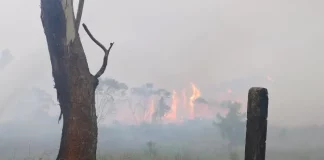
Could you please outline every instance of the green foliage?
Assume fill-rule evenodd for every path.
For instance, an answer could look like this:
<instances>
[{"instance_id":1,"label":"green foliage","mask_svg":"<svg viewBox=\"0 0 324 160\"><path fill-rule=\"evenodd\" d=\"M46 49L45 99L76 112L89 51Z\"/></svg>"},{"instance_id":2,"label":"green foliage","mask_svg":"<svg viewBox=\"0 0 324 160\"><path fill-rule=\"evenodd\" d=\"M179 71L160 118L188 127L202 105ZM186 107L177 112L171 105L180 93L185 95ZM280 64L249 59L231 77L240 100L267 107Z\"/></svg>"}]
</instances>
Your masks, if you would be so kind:
<instances>
[{"instance_id":1,"label":"green foliage","mask_svg":"<svg viewBox=\"0 0 324 160\"><path fill-rule=\"evenodd\" d=\"M138 96L147 98L155 95L157 96L166 97L170 97L171 94L172 93L164 89L156 89L154 88L154 84L152 83L147 83L139 87L135 87L131 89L133 90L131 91L133 95L137 95Z\"/></svg>"},{"instance_id":2,"label":"green foliage","mask_svg":"<svg viewBox=\"0 0 324 160\"><path fill-rule=\"evenodd\" d=\"M208 101L205 99L201 97L198 97L195 101L195 103L206 104L208 104Z\"/></svg>"},{"instance_id":3,"label":"green foliage","mask_svg":"<svg viewBox=\"0 0 324 160\"><path fill-rule=\"evenodd\" d=\"M98 119L98 123L99 123L104 120L104 119L108 114L116 112L115 103L121 102L122 100L126 95L127 89L128 91L128 86L124 83L118 82L117 80L109 78L104 78L106 79L99 79L99 83L97 88L96 91L96 103Z\"/></svg>"},{"instance_id":4,"label":"green foliage","mask_svg":"<svg viewBox=\"0 0 324 160\"><path fill-rule=\"evenodd\" d=\"M141 106L145 112L149 107L147 103L150 97L154 96L159 97L159 101L155 109L155 111L153 114L153 120L156 122L160 120L164 115L170 111L170 106L166 104L166 99L171 97L171 92L170 92L165 89L158 88L160 89L158 89L154 88L154 84L152 83L147 83L139 87L132 88L131 94L138 96L140 98L140 102L137 103L137 106Z\"/></svg>"},{"instance_id":5,"label":"green foliage","mask_svg":"<svg viewBox=\"0 0 324 160\"><path fill-rule=\"evenodd\" d=\"M164 97L161 97L157 106L156 107L155 112L153 114L153 119L156 121L161 119L165 114L169 112L171 108L170 107L170 106L166 104L165 99Z\"/></svg>"},{"instance_id":6,"label":"green foliage","mask_svg":"<svg viewBox=\"0 0 324 160\"><path fill-rule=\"evenodd\" d=\"M171 92L168 91L164 89L160 89L156 90L154 94L157 95L161 96L162 97L169 97L167 98L171 97Z\"/></svg>"},{"instance_id":7,"label":"green foliage","mask_svg":"<svg viewBox=\"0 0 324 160\"><path fill-rule=\"evenodd\" d=\"M136 87L132 88L131 92L134 96L135 95L142 97L149 97L153 95L154 95L154 87L153 83L147 83L139 87Z\"/></svg>"},{"instance_id":8,"label":"green foliage","mask_svg":"<svg viewBox=\"0 0 324 160\"><path fill-rule=\"evenodd\" d=\"M104 78L106 79L99 79L99 84L96 90L96 93L99 94L118 94L120 96L124 96L126 91L128 90L128 86L124 83L118 82L117 80L109 78Z\"/></svg>"},{"instance_id":9,"label":"green foliage","mask_svg":"<svg viewBox=\"0 0 324 160\"><path fill-rule=\"evenodd\" d=\"M229 101L225 101L220 104L224 107L228 108L228 112L226 116L222 116L219 114L217 114L217 118L219 122L214 122L213 124L220 129L223 138L229 141L229 143L230 147L234 147L238 145L244 144L245 130L245 114L240 113L241 105L240 103L236 102Z\"/></svg>"}]
</instances>

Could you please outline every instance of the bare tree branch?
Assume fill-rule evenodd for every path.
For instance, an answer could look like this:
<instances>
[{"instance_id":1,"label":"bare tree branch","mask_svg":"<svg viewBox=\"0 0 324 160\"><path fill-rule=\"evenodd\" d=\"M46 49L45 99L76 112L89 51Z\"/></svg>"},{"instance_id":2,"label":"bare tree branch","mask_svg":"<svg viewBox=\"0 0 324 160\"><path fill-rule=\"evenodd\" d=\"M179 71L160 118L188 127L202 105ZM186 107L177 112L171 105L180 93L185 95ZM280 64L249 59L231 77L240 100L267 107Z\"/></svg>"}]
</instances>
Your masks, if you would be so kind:
<instances>
[{"instance_id":1,"label":"bare tree branch","mask_svg":"<svg viewBox=\"0 0 324 160\"><path fill-rule=\"evenodd\" d=\"M89 30L85 24L82 24L85 30L88 35L92 40L95 43L103 50L105 54L103 59L103 63L99 71L96 73L94 77L97 78L98 78L104 73L107 66L108 60L108 58L110 51L114 44L114 42L112 43L110 43L110 47L108 49L97 40L94 37Z\"/></svg>"},{"instance_id":2,"label":"bare tree branch","mask_svg":"<svg viewBox=\"0 0 324 160\"><path fill-rule=\"evenodd\" d=\"M80 25L82 15L83 11L84 4L84 0L79 0L78 11L77 9L76 24L76 31L78 32Z\"/></svg>"}]
</instances>

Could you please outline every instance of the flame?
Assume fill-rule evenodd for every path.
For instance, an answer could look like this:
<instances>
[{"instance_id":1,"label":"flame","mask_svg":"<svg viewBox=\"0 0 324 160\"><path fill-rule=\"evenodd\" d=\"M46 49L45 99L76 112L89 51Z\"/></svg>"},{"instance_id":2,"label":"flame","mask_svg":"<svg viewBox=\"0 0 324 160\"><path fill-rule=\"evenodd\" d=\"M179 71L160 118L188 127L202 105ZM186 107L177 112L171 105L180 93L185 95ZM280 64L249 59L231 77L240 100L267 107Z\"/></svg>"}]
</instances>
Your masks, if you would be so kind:
<instances>
[{"instance_id":1,"label":"flame","mask_svg":"<svg viewBox=\"0 0 324 160\"><path fill-rule=\"evenodd\" d=\"M195 110L194 106L195 108L194 104L195 100L200 97L201 94L198 88L192 83L191 82L192 92L192 96L190 97L189 106L189 117L190 119L194 119L195 117Z\"/></svg>"},{"instance_id":2,"label":"flame","mask_svg":"<svg viewBox=\"0 0 324 160\"><path fill-rule=\"evenodd\" d=\"M230 100L243 101L237 97L235 92L230 88L222 93L218 93L214 95L217 100L213 103L206 104L204 103L195 103L197 99L201 96L201 92L194 83L190 83L190 85L192 92L191 96L187 93L188 89L182 89L179 95L176 90L173 90L172 97L168 99L170 106L170 110L162 119L162 123L181 123L188 119L203 118L212 119L218 113L223 115L229 111L219 106L218 102L220 102L223 100ZM156 109L156 97L152 95L149 99L145 99L146 107L142 112L137 111L137 109L135 113L135 107L131 102L129 105L130 112L126 116L124 110L121 109L117 112L123 112L121 116L116 117L118 121L127 121L127 123L134 123L134 119L137 125L143 122L149 123L153 123L154 119L153 115ZM135 117L132 119L128 117Z\"/></svg>"},{"instance_id":3,"label":"flame","mask_svg":"<svg viewBox=\"0 0 324 160\"><path fill-rule=\"evenodd\" d=\"M155 99L151 98L151 101L148 109L145 114L144 119L144 121L147 121L152 122L152 117L155 110L155 105L154 100Z\"/></svg>"}]
</instances>

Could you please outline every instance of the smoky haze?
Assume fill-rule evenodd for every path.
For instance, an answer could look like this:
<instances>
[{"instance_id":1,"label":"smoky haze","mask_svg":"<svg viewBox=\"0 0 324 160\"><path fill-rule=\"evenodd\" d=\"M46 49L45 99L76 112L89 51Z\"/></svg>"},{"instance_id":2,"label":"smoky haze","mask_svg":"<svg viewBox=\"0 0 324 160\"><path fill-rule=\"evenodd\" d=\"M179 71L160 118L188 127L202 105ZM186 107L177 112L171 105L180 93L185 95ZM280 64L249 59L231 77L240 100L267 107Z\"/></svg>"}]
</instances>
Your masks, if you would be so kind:
<instances>
[{"instance_id":1,"label":"smoky haze","mask_svg":"<svg viewBox=\"0 0 324 160\"><path fill-rule=\"evenodd\" d=\"M84 13L83 22L88 24L94 35L105 44L115 40L116 45L112 52L109 62L109 66L105 75L136 85L149 81L169 89L185 86L190 82L196 83L200 88L204 88L202 95L214 94L210 87L224 81L253 75L270 76L276 81L269 89L270 99L270 122L290 125L318 123L323 123L324 121L321 117L323 110L320 100L324 90L321 84L324 79L321 62L324 58L322 53L324 49L320 42L324 39L324 22L321 17L323 13L320 7L323 2L314 0L308 1L277 0L266 2L252 0L244 1L232 0L224 1L214 0L196 1L192 0L166 1L155 1L143 0L137 1L109 2L102 0L86 2ZM24 56L29 58L19 64L32 62L36 66L36 56L30 55L37 53L42 61L49 62L49 58L40 18L39 0L28 1L0 1L1 10L6 14L0 15L2 22L0 29L0 42L3 48L10 48L14 56L18 58ZM81 34L91 71L95 72L99 67L103 53L85 34L81 28ZM50 63L44 63L41 67L37 67L33 70L46 68L45 75L47 82L46 87L53 84L50 72ZM17 67L21 73L32 72L26 68ZM42 78L35 76L28 76L31 80ZM10 75L14 80L20 74Z\"/></svg>"},{"instance_id":2,"label":"smoky haze","mask_svg":"<svg viewBox=\"0 0 324 160\"><path fill-rule=\"evenodd\" d=\"M86 23L96 38L107 45L111 42L115 42L104 77L111 77L123 82L132 87L141 85L147 82L152 82L156 85L170 90L174 89L178 90L190 86L191 82L195 83L200 89L202 96L212 98L219 92L231 92L241 98L245 108L248 89L254 86L268 87L270 100L269 109L269 124L288 127L297 126L323 125L324 121L322 117L324 110L321 99L324 94L324 73L323 69L324 51L324 29L323 9L324 1L316 0L274 0L268 1L246 0L205 0L201 1L193 0L132 0L124 1L90 0L85 3L82 22ZM17 0L13 1L0 1L1 18L0 33L0 50L9 49L15 59L0 71L0 122L6 124L9 120L13 122L19 118L25 121L20 127L27 127L33 117L35 106L31 105L10 108L8 104L14 102L16 98L26 95L32 87L36 86L48 91L56 100L56 92L53 88L54 83L51 73L51 66L45 38L40 18L40 0ZM80 34L86 53L91 72L95 73L102 63L103 53L101 49L91 41L81 27ZM53 105L48 111L54 120L49 121L59 133L61 128L57 123L57 117L59 113L59 105ZM240 83L247 79L247 83Z\"/></svg>"}]
</instances>

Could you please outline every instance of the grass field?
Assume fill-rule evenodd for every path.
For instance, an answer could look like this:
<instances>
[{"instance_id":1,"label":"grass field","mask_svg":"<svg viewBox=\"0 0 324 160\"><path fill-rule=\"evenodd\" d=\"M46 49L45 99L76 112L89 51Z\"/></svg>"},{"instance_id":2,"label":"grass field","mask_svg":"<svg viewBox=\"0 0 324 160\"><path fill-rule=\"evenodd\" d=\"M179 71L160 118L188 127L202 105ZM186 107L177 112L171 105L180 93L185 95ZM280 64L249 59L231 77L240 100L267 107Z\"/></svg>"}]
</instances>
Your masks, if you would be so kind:
<instances>
[{"instance_id":1,"label":"grass field","mask_svg":"<svg viewBox=\"0 0 324 160\"><path fill-rule=\"evenodd\" d=\"M231 157L227 150L226 143L219 134L216 128L211 125L211 122L206 122L206 124L202 123L197 124L195 123L184 124L177 126L170 125L158 126L118 126L100 129L97 154L98 160L244 160L244 146L239 147ZM280 134L283 128L269 126L267 138L267 145L266 160L324 160L324 142L321 140L324 132L324 127L285 128L285 135ZM36 127L39 134L29 133L27 129L17 126L16 129L12 129L13 125L9 125L11 128L7 128L0 137L0 160L55 160L58 150L60 139L60 130L58 127L54 128ZM154 142L150 146L149 141ZM42 129L47 130L43 133ZM241 137L246 135L237 135Z\"/></svg>"},{"instance_id":2,"label":"grass field","mask_svg":"<svg viewBox=\"0 0 324 160\"><path fill-rule=\"evenodd\" d=\"M136 152L127 152L123 153L108 153L96 156L98 160L244 160L244 154L238 154L238 156L231 156L230 154L226 153L205 154L193 153L187 153L183 154L177 153L161 153L157 155L151 155L146 153ZM266 160L323 160L324 158L323 153L319 151L318 152L306 151L291 151L287 152L275 151L268 151L266 156ZM28 157L23 160L50 160L54 159L53 155L49 157L50 156L42 156ZM13 157L7 160L18 160Z\"/></svg>"},{"instance_id":3,"label":"grass field","mask_svg":"<svg viewBox=\"0 0 324 160\"><path fill-rule=\"evenodd\" d=\"M99 150L97 158L99 160L244 160L244 150L242 147L235 152L231 153L226 152L210 151L202 152L188 151L170 150L167 148L162 148L156 149L148 147L147 148L143 148L131 151L109 152L104 152ZM284 150L268 149L266 155L266 160L324 160L324 148L318 148L320 149L306 150ZM23 160L51 160L55 158L57 152L47 153L44 152L43 155L39 155L29 156ZM7 160L20 160L17 158L13 157Z\"/></svg>"}]
</instances>

